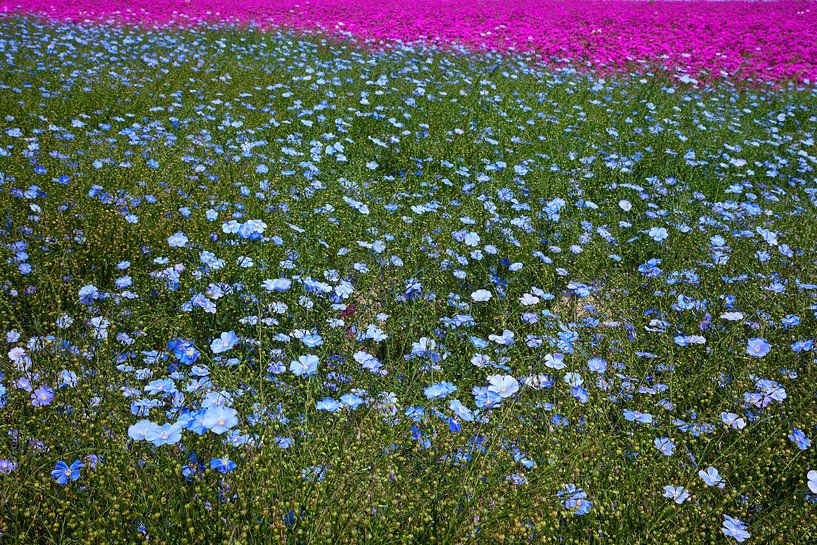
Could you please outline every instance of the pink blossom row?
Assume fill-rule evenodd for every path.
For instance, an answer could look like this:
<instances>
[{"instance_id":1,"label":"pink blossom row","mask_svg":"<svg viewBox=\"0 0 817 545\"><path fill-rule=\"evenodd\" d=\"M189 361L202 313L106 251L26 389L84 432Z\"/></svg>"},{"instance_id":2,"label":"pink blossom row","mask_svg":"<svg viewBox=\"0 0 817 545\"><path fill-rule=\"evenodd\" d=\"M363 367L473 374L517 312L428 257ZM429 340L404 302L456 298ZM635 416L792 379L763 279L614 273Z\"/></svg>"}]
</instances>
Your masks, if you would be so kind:
<instances>
[{"instance_id":1,"label":"pink blossom row","mask_svg":"<svg viewBox=\"0 0 817 545\"><path fill-rule=\"evenodd\" d=\"M687 72L691 76L707 75L766 80L817 80L817 2L784 0L767 2L730 1L714 2L699 1L575 0L571 1L535 0L147 0L0 0L0 12L30 12L53 18L80 21L112 20L131 24L180 25L221 21L253 23L263 27L280 26L346 35L376 43L420 41L502 51L533 51L547 61L567 60L601 69L625 69L647 63L654 67Z\"/></svg>"}]
</instances>

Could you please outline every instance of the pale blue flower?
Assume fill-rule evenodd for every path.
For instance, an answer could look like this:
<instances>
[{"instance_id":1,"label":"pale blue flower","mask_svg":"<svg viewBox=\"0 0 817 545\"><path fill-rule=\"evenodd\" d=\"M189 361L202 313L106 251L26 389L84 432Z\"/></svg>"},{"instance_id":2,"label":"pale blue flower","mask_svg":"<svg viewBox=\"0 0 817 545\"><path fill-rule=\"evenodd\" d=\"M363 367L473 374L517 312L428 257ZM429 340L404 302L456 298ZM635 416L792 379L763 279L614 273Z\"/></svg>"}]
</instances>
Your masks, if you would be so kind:
<instances>
[{"instance_id":1,"label":"pale blue flower","mask_svg":"<svg viewBox=\"0 0 817 545\"><path fill-rule=\"evenodd\" d=\"M300 358L296 361L292 361L290 365L290 370L295 376L307 378L316 374L319 361L318 356L309 354L298 357Z\"/></svg>"},{"instance_id":2,"label":"pale blue flower","mask_svg":"<svg viewBox=\"0 0 817 545\"><path fill-rule=\"evenodd\" d=\"M218 354L228 351L235 347L239 339L233 330L227 332L223 332L220 337L213 340L210 346L213 353Z\"/></svg>"},{"instance_id":3,"label":"pale blue flower","mask_svg":"<svg viewBox=\"0 0 817 545\"><path fill-rule=\"evenodd\" d=\"M711 466L710 466L705 470L699 470L698 474L700 478L704 481L706 485L711 487L716 486L721 489L725 487L725 482L720 475L717 469Z\"/></svg>"}]
</instances>

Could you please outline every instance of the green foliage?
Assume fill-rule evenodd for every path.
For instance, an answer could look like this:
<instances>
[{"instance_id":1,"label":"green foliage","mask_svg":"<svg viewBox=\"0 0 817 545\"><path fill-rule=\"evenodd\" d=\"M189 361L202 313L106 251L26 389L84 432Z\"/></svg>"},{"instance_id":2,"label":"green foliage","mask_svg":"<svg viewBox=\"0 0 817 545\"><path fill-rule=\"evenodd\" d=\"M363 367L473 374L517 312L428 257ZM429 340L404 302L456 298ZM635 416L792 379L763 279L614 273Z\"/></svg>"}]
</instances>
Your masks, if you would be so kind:
<instances>
[{"instance_id":1,"label":"green foliage","mask_svg":"<svg viewBox=\"0 0 817 545\"><path fill-rule=\"evenodd\" d=\"M731 541L722 532L723 513L748 522L752 543L807 543L817 535L817 510L806 483L816 447L801 449L787 436L796 428L817 440L817 371L812 350L794 351L791 344L815 339L815 291L800 284L817 283L815 191L817 96L812 88L689 87L647 71L605 79L590 73L539 70L529 58L396 47L370 53L318 37L233 29L141 30L0 18L2 149L0 160L0 330L21 335L3 346L0 459L13 460L17 468L0 476L0 541L4 543L651 543L704 544ZM187 429L177 444L160 446L128 438L128 428L145 417L162 424L201 404L202 391L184 392L193 375L170 355L172 339L187 339L200 353L215 391L230 392L246 444ZM473 408L473 392L495 373L514 375L523 385L518 394L454 431L448 402L455 397ZM132 404L152 379L174 379L185 400L164 396L146 415L135 415ZM352 295L338 302L302 288L305 277L327 282L329 269L353 283ZM236 214L265 222L264 241L244 240L221 229ZM100 458L76 480L60 486L50 474L58 460L86 460L89 454ZM320 357L319 373L307 378L269 371L277 358L285 368L307 352ZM319 400L349 393L353 387L367 392L367 403L335 413L317 410ZM585 490L593 509L577 517L556 496L570 482ZM760 407L747 401L761 379L776 381L787 394ZM452 232L471 229L498 251L478 259ZM184 306L215 283L225 290L213 313ZM324 342L311 350L275 335L316 327ZM54 402L37 408L18 379L55 388ZM212 340L235 329L241 345L222 356L210 350ZM470 337L487 338L508 329L516 344L477 349ZM581 372L590 401L578 400L564 381L566 372ZM388 375L367 372L352 356L361 349L378 358ZM427 399L424 388L447 380L458 388L449 399ZM434 338L441 361L415 357L413 343ZM262 283L276 277L294 278L292 291L270 294ZM764 338L773 348L761 359L746 353L748 338ZM685 486L691 499L679 505L662 495L666 484ZM534 287L554 296L529 309L519 299ZM706 486L697 471L717 467L727 486ZM209 468L210 458L230 458L237 467L225 475ZM480 351L508 369L475 367L471 358ZM32 363L24 372L6 352L23 347ZM722 423L721 413L737 413L748 421L741 431ZM554 379L554 387L537 389L523 379L544 373ZM88 284L107 295L88 305L77 294ZM626 420L624 410L656 414L652 425ZM665 457L653 444L661 436L675 441L675 455ZM545 354L565 352L565 370L546 367ZM21 272L17 242L25 241L31 273ZM601 376L587 370L591 357L605 358L608 368ZM422 282L422 297L406 297L408 279ZM202 250L225 262L220 270L203 265ZM458 313L474 317L471 326L445 326ZM388 334L381 342L361 335L373 324ZM107 336L95 335L92 318L108 319ZM79 377L76 386L58 387L65 370ZM566 202L556 219L546 211L555 198ZM183 248L167 245L177 231L190 239ZM640 269L651 259L662 260L654 277ZM493 292L489 303L471 300L478 288ZM660 244L648 233L665 226L669 238ZM184 269L175 281L160 273L177 264ZM578 334L573 344L559 345L564 329ZM412 405L426 411L416 423L405 412ZM757 228L774 232L780 243L770 245ZM118 288L116 278L130 275L133 287ZM66 330L57 327L64 314L75 320ZM324 468L322 480L307 478L313 468ZM378 403L384 393L394 394L395 405ZM677 338L704 335L704 345ZM542 346L527 346L527 336L539 336ZM344 198L368 205L364 215ZM679 310L680 294L694 303ZM740 321L721 318L740 310Z\"/></svg>"}]
</instances>

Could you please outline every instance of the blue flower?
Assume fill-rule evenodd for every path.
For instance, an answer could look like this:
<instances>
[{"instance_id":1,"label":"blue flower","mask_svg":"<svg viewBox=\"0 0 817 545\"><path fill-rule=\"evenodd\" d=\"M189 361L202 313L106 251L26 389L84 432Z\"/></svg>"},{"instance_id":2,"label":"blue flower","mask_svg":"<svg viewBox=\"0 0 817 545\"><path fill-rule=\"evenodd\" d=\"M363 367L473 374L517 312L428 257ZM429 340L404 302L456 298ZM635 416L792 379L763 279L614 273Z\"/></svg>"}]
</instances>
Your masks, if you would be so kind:
<instances>
[{"instance_id":1,"label":"blue flower","mask_svg":"<svg viewBox=\"0 0 817 545\"><path fill-rule=\"evenodd\" d=\"M323 345L324 342L322 337L318 334L314 333L311 333L304 336L301 341L305 346L309 348L314 348Z\"/></svg>"},{"instance_id":2,"label":"blue flower","mask_svg":"<svg viewBox=\"0 0 817 545\"><path fill-rule=\"evenodd\" d=\"M51 471L52 478L56 480L58 484L63 485L67 484L70 481L77 481L80 477L80 471L85 465L79 460L75 460L69 467L65 461L60 460L55 464L55 469Z\"/></svg>"},{"instance_id":3,"label":"blue flower","mask_svg":"<svg viewBox=\"0 0 817 545\"><path fill-rule=\"evenodd\" d=\"M189 240L185 234L181 232L177 232L169 237L167 239L169 246L176 248L182 248L186 246Z\"/></svg>"},{"instance_id":4,"label":"blue flower","mask_svg":"<svg viewBox=\"0 0 817 545\"><path fill-rule=\"evenodd\" d=\"M504 329L502 335L490 334L488 337L489 340L503 346L511 346L515 344L515 336L513 332L507 329Z\"/></svg>"},{"instance_id":5,"label":"blue flower","mask_svg":"<svg viewBox=\"0 0 817 545\"><path fill-rule=\"evenodd\" d=\"M669 498L679 505L683 503L689 498L690 494L684 487L671 485L665 485L664 488L664 497Z\"/></svg>"},{"instance_id":6,"label":"blue flower","mask_svg":"<svg viewBox=\"0 0 817 545\"><path fill-rule=\"evenodd\" d=\"M654 443L655 447L663 454L667 456L671 456L674 454L674 450L676 446L674 442L670 438L666 437L655 438Z\"/></svg>"},{"instance_id":7,"label":"blue flower","mask_svg":"<svg viewBox=\"0 0 817 545\"><path fill-rule=\"evenodd\" d=\"M100 297L99 290L93 285L86 285L81 288L78 293L80 302L86 305L91 305L94 301Z\"/></svg>"},{"instance_id":8,"label":"blue flower","mask_svg":"<svg viewBox=\"0 0 817 545\"><path fill-rule=\"evenodd\" d=\"M796 428L794 428L788 438L793 442L802 450L807 450L811 445L811 440L806 436L804 432Z\"/></svg>"},{"instance_id":9,"label":"blue flower","mask_svg":"<svg viewBox=\"0 0 817 545\"><path fill-rule=\"evenodd\" d=\"M468 422L471 422L475 419L473 411L467 407L458 400L454 399L449 402L449 408L461 419Z\"/></svg>"},{"instance_id":10,"label":"blue flower","mask_svg":"<svg viewBox=\"0 0 817 545\"><path fill-rule=\"evenodd\" d=\"M491 408L500 404L503 398L497 393L486 387L474 387L472 391L475 398L475 403L478 408Z\"/></svg>"},{"instance_id":11,"label":"blue flower","mask_svg":"<svg viewBox=\"0 0 817 545\"><path fill-rule=\"evenodd\" d=\"M434 384L425 388L424 393L427 399L439 399L444 398L458 389L452 382L442 382L440 383Z\"/></svg>"},{"instance_id":12,"label":"blue flower","mask_svg":"<svg viewBox=\"0 0 817 545\"><path fill-rule=\"evenodd\" d=\"M553 354L547 354L545 357L545 365L550 368L557 370L562 370L565 366L564 359L564 355L560 353L555 353Z\"/></svg>"},{"instance_id":13,"label":"blue flower","mask_svg":"<svg viewBox=\"0 0 817 545\"><path fill-rule=\"evenodd\" d=\"M705 470L699 470L698 474L700 478L704 481L706 485L711 487L716 486L721 489L725 487L725 483L721 476L716 468L710 466Z\"/></svg>"},{"instance_id":14,"label":"blue flower","mask_svg":"<svg viewBox=\"0 0 817 545\"><path fill-rule=\"evenodd\" d=\"M31 394L32 404L35 407L47 406L53 401L54 397L54 392L52 388L48 386L42 386L38 388Z\"/></svg>"},{"instance_id":15,"label":"blue flower","mask_svg":"<svg viewBox=\"0 0 817 545\"><path fill-rule=\"evenodd\" d=\"M209 407L201 419L201 423L207 429L217 434L222 434L238 424L237 412L235 409L221 405Z\"/></svg>"},{"instance_id":16,"label":"blue flower","mask_svg":"<svg viewBox=\"0 0 817 545\"><path fill-rule=\"evenodd\" d=\"M479 289L481 290L474 291L471 295L472 300L476 302L486 302L491 299L492 295L490 291L483 289Z\"/></svg>"},{"instance_id":17,"label":"blue flower","mask_svg":"<svg viewBox=\"0 0 817 545\"><path fill-rule=\"evenodd\" d=\"M590 371L601 374L605 372L607 367L607 364L605 360L601 358L593 358L588 361L588 366Z\"/></svg>"},{"instance_id":18,"label":"blue flower","mask_svg":"<svg viewBox=\"0 0 817 545\"><path fill-rule=\"evenodd\" d=\"M291 361L289 369L295 376L307 378L316 374L319 361L318 356L308 354L300 357L297 361Z\"/></svg>"},{"instance_id":19,"label":"blue flower","mask_svg":"<svg viewBox=\"0 0 817 545\"><path fill-rule=\"evenodd\" d=\"M353 393L348 393L350 394L345 394L340 397L340 401L344 406L348 407L353 410L357 408L361 405L365 403L364 399L358 395Z\"/></svg>"},{"instance_id":20,"label":"blue flower","mask_svg":"<svg viewBox=\"0 0 817 545\"><path fill-rule=\"evenodd\" d=\"M488 390L495 393L504 399L514 396L519 390L520 386L518 381L513 376L507 375L492 375L488 377L489 385Z\"/></svg>"},{"instance_id":21,"label":"blue flower","mask_svg":"<svg viewBox=\"0 0 817 545\"><path fill-rule=\"evenodd\" d=\"M812 493L817 494L817 471L811 469L807 474L807 484L809 489Z\"/></svg>"},{"instance_id":22,"label":"blue flower","mask_svg":"<svg viewBox=\"0 0 817 545\"><path fill-rule=\"evenodd\" d=\"M212 341L210 347L213 353L218 354L231 350L235 346L238 341L238 338L233 330L227 332L223 332L220 336Z\"/></svg>"},{"instance_id":23,"label":"blue flower","mask_svg":"<svg viewBox=\"0 0 817 545\"><path fill-rule=\"evenodd\" d=\"M572 512L574 515L579 516L586 514L591 510L592 506L591 502L587 498L587 494L582 488L578 488L573 484L568 484L563 486L562 490L557 492L557 497L563 498L561 503L564 508Z\"/></svg>"},{"instance_id":24,"label":"blue flower","mask_svg":"<svg viewBox=\"0 0 817 545\"><path fill-rule=\"evenodd\" d=\"M223 474L226 474L231 472L235 469L236 465L233 461L228 458L214 458L210 460L210 469L216 470Z\"/></svg>"},{"instance_id":25,"label":"blue flower","mask_svg":"<svg viewBox=\"0 0 817 545\"><path fill-rule=\"evenodd\" d=\"M262 220L249 220L240 226L237 233L239 237L251 240L260 240L267 226Z\"/></svg>"},{"instance_id":26,"label":"blue flower","mask_svg":"<svg viewBox=\"0 0 817 545\"><path fill-rule=\"evenodd\" d=\"M320 411L334 412L338 412L342 409L343 405L337 401L331 398L327 397L316 403L316 409Z\"/></svg>"},{"instance_id":27,"label":"blue flower","mask_svg":"<svg viewBox=\"0 0 817 545\"><path fill-rule=\"evenodd\" d=\"M771 346L765 339L761 338L753 338L748 341L746 353L751 356L761 358L768 354L771 348Z\"/></svg>"},{"instance_id":28,"label":"blue flower","mask_svg":"<svg viewBox=\"0 0 817 545\"><path fill-rule=\"evenodd\" d=\"M146 420L141 420L130 426L127 433L129 438L135 441L140 440L146 440L149 433L152 433L152 429L155 425L152 421L144 419Z\"/></svg>"},{"instance_id":29,"label":"blue flower","mask_svg":"<svg viewBox=\"0 0 817 545\"><path fill-rule=\"evenodd\" d=\"M476 247L480 242L480 238L478 234L474 232L467 232L463 238L463 242L468 246L472 247Z\"/></svg>"},{"instance_id":30,"label":"blue flower","mask_svg":"<svg viewBox=\"0 0 817 545\"><path fill-rule=\"evenodd\" d=\"M0 459L0 475L8 475L17 469L17 463L9 459Z\"/></svg>"},{"instance_id":31,"label":"blue flower","mask_svg":"<svg viewBox=\"0 0 817 545\"><path fill-rule=\"evenodd\" d=\"M723 423L726 425L739 430L744 429L746 425L746 420L737 414L733 413L722 412L720 416Z\"/></svg>"},{"instance_id":32,"label":"blue flower","mask_svg":"<svg viewBox=\"0 0 817 545\"><path fill-rule=\"evenodd\" d=\"M668 234L667 229L663 228L654 227L649 230L648 234L651 238L657 242L661 243L668 238Z\"/></svg>"},{"instance_id":33,"label":"blue flower","mask_svg":"<svg viewBox=\"0 0 817 545\"><path fill-rule=\"evenodd\" d=\"M326 475L328 467L321 465L317 465L308 468L302 469L301 474L302 478L308 481L314 482L318 482L323 481Z\"/></svg>"},{"instance_id":34,"label":"blue flower","mask_svg":"<svg viewBox=\"0 0 817 545\"><path fill-rule=\"evenodd\" d=\"M747 530L747 524L739 520L728 515L724 514L725 519L723 523L722 531L725 536L734 538L737 542L742 542L752 536Z\"/></svg>"},{"instance_id":35,"label":"blue flower","mask_svg":"<svg viewBox=\"0 0 817 545\"><path fill-rule=\"evenodd\" d=\"M292 284L291 280L284 278L278 278L276 279L267 279L262 283L262 287L268 291L273 292L281 292L289 290Z\"/></svg>"},{"instance_id":36,"label":"blue flower","mask_svg":"<svg viewBox=\"0 0 817 545\"><path fill-rule=\"evenodd\" d=\"M168 348L173 351L174 356L182 363L187 365L191 365L196 362L200 355L200 353L191 342L181 339L173 340L168 343Z\"/></svg>"},{"instance_id":37,"label":"blue flower","mask_svg":"<svg viewBox=\"0 0 817 545\"><path fill-rule=\"evenodd\" d=\"M57 328L62 329L66 329L70 327L73 322L72 318L66 314L64 314L58 317L55 324Z\"/></svg>"},{"instance_id":38,"label":"blue flower","mask_svg":"<svg viewBox=\"0 0 817 545\"><path fill-rule=\"evenodd\" d=\"M636 411L624 410L623 414L626 420L631 421L635 421L647 424L652 423L653 419L652 415L648 413L643 413Z\"/></svg>"},{"instance_id":39,"label":"blue flower","mask_svg":"<svg viewBox=\"0 0 817 545\"><path fill-rule=\"evenodd\" d=\"M183 428L181 425L168 423L161 426L155 425L151 426L144 438L155 446L172 445L178 443L181 439L181 432Z\"/></svg>"}]
</instances>

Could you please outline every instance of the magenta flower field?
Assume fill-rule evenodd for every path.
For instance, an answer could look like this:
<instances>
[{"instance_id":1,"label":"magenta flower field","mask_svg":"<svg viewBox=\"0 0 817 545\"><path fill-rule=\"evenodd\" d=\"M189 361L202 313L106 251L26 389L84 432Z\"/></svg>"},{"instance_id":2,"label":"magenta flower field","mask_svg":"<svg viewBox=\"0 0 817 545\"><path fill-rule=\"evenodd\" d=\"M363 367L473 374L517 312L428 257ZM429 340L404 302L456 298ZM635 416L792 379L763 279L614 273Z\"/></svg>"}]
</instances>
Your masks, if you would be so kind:
<instances>
[{"instance_id":1,"label":"magenta flower field","mask_svg":"<svg viewBox=\"0 0 817 545\"><path fill-rule=\"evenodd\" d=\"M231 20L235 22L323 31L332 34L351 36L359 40L454 43L478 49L535 51L544 61L588 63L597 70L625 69L645 63L695 76L726 76L742 79L778 80L782 79L813 80L817 77L817 6L811 2L684 2L501 0L337 0L315 1L281 0L153 0L147 3L130 0L0 0L0 12L20 11L75 21L114 19L121 22L162 26Z\"/></svg>"}]
</instances>

